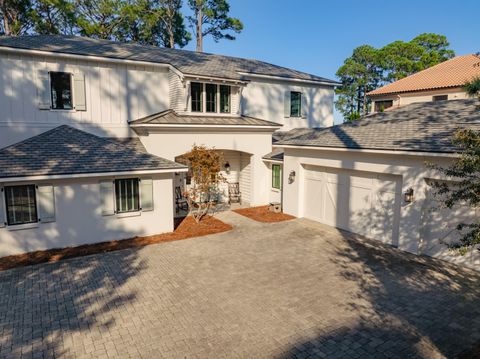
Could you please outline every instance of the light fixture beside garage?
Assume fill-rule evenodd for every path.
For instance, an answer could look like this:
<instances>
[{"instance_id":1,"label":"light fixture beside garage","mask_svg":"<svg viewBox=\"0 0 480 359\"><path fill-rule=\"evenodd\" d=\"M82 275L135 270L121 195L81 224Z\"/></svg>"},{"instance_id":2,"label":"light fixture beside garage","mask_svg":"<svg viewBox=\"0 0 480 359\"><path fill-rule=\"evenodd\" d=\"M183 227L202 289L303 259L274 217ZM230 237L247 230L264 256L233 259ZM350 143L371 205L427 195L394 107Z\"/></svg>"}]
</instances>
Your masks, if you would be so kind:
<instances>
[{"instance_id":1,"label":"light fixture beside garage","mask_svg":"<svg viewBox=\"0 0 480 359\"><path fill-rule=\"evenodd\" d=\"M231 169L229 162L227 162L224 164L225 172L228 174L230 174L230 167Z\"/></svg>"},{"instance_id":2,"label":"light fixture beside garage","mask_svg":"<svg viewBox=\"0 0 480 359\"><path fill-rule=\"evenodd\" d=\"M295 178L296 174L294 170L293 170L291 171L290 171L288 179L289 184L292 184L295 180Z\"/></svg>"},{"instance_id":3,"label":"light fixture beside garage","mask_svg":"<svg viewBox=\"0 0 480 359\"><path fill-rule=\"evenodd\" d=\"M414 191L411 187L407 189L404 194L404 202L407 203L412 203L414 200Z\"/></svg>"}]
</instances>

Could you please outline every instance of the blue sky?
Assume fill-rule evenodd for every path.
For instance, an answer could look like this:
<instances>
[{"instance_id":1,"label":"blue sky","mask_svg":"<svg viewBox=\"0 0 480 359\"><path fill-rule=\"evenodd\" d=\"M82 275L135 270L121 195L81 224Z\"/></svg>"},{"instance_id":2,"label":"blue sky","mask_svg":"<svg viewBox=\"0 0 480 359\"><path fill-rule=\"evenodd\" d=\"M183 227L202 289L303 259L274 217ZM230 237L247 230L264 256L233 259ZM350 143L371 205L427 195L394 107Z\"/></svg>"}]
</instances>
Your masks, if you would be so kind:
<instances>
[{"instance_id":1,"label":"blue sky","mask_svg":"<svg viewBox=\"0 0 480 359\"><path fill-rule=\"evenodd\" d=\"M349 0L299 0L295 1L279 0L230 0L231 15L242 20L245 28L235 41L222 40L217 44L209 38L204 40L204 51L247 58L253 58L293 68L325 77L334 79L336 70L357 46L364 44L380 47L395 40L409 40L420 33L429 32L444 34L457 54L480 52L480 44L478 24L480 11L480 0L449 1L441 0L394 1L368 0L359 1ZM186 49L194 49L196 42L192 41ZM336 121L342 121L336 113Z\"/></svg>"}]
</instances>

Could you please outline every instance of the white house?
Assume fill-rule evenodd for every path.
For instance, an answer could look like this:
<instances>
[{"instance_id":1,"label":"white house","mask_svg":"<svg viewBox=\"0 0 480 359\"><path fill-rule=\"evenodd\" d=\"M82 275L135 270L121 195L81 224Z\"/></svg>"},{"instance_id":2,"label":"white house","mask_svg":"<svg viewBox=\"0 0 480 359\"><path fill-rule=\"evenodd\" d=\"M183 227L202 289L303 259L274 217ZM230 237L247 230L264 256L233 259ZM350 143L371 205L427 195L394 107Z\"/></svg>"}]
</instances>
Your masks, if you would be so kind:
<instances>
[{"instance_id":1,"label":"white house","mask_svg":"<svg viewBox=\"0 0 480 359\"><path fill-rule=\"evenodd\" d=\"M0 256L35 250L74 245L172 231L175 212L174 199L175 188L185 184L187 168L174 160L188 151L194 143L214 147L223 153L225 174L229 182L239 183L243 203L260 206L278 198L281 188L281 162L274 163L268 156L272 149L272 134L281 128L285 130L300 127L325 127L333 125L333 101L335 81L259 61L171 49L143 46L69 36L0 37Z\"/></svg>"},{"instance_id":2,"label":"white house","mask_svg":"<svg viewBox=\"0 0 480 359\"><path fill-rule=\"evenodd\" d=\"M451 138L457 128L467 128L480 130L480 115L478 100L470 99L412 104L382 113L378 113L356 122L339 125L324 129L312 129L292 130L274 145L277 152L277 161L283 157L283 206L284 212L299 217L304 217L375 239L413 253L438 257L475 268L480 268L480 252L475 248L464 256L458 256L448 250L445 244L458 240L458 233L454 228L462 221L479 219L480 213L466 206L460 206L449 210L440 208L432 188L432 181L453 180L444 177L428 164L448 165L458 154L459 148L452 144Z\"/></svg>"}]
</instances>

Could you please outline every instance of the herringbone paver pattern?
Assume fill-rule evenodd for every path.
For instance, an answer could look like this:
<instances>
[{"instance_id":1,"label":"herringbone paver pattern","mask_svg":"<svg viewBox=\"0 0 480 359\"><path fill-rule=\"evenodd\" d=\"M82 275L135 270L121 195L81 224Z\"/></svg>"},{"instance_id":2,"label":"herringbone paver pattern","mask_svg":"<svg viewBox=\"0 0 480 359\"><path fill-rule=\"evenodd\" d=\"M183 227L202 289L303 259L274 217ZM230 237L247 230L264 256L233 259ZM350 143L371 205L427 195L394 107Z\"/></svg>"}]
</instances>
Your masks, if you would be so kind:
<instances>
[{"instance_id":1,"label":"herringbone paver pattern","mask_svg":"<svg viewBox=\"0 0 480 359\"><path fill-rule=\"evenodd\" d=\"M352 241L347 234L303 220L272 224L260 224L233 213L222 213L221 218L236 225L232 232L200 238L149 246L139 250L127 250L7 271L0 273L0 358L215 358L410 357L453 357L473 346L480 337L480 276L456 268L449 264L404 254L376 243Z\"/></svg>"}]
</instances>

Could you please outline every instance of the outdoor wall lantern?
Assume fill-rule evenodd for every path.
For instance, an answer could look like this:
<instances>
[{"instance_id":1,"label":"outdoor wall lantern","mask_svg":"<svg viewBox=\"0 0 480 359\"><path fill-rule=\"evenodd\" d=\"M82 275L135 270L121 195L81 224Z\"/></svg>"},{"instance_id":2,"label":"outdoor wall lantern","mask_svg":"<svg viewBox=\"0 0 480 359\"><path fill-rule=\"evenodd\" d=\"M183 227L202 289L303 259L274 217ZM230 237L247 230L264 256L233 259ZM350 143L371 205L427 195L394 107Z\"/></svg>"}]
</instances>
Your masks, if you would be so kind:
<instances>
[{"instance_id":1,"label":"outdoor wall lantern","mask_svg":"<svg viewBox=\"0 0 480 359\"><path fill-rule=\"evenodd\" d=\"M404 202L407 203L412 203L414 200L414 191L411 187L407 189L404 194Z\"/></svg>"},{"instance_id":2,"label":"outdoor wall lantern","mask_svg":"<svg viewBox=\"0 0 480 359\"><path fill-rule=\"evenodd\" d=\"M229 162L226 162L224 165L225 170L227 174L230 174L230 167L231 169Z\"/></svg>"},{"instance_id":3,"label":"outdoor wall lantern","mask_svg":"<svg viewBox=\"0 0 480 359\"><path fill-rule=\"evenodd\" d=\"M288 179L290 185L291 184L295 181L295 178L296 174L294 170L290 171Z\"/></svg>"}]
</instances>

